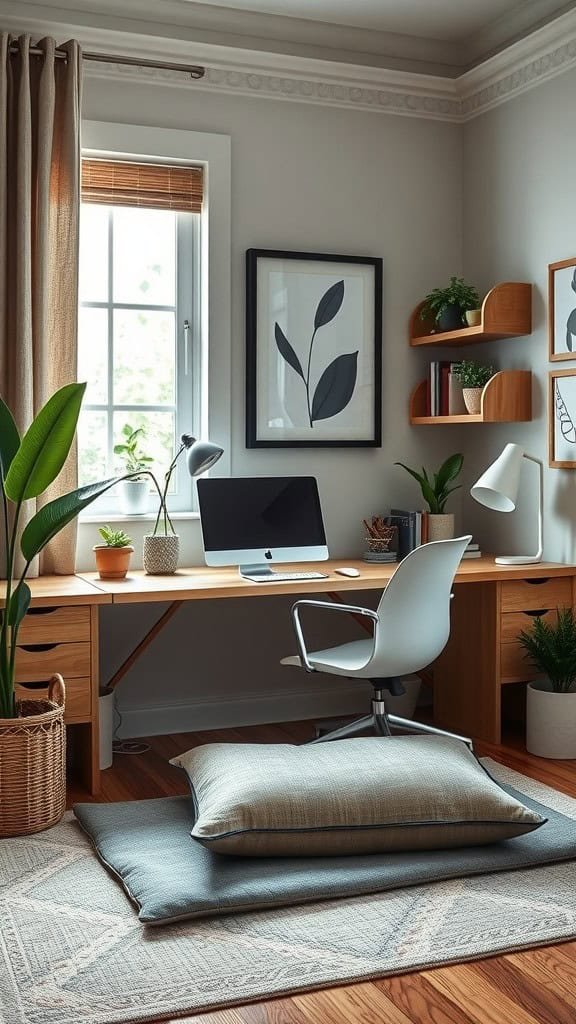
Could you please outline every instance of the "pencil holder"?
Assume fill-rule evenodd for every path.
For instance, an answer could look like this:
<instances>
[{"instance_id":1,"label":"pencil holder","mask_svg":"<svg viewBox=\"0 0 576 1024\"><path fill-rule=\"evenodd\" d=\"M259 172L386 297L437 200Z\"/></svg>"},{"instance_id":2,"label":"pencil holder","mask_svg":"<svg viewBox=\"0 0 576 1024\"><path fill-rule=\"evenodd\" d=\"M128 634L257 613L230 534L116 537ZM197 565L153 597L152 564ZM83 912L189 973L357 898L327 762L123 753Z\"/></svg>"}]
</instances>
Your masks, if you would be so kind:
<instances>
[{"instance_id":1,"label":"pencil holder","mask_svg":"<svg viewBox=\"0 0 576 1024\"><path fill-rule=\"evenodd\" d=\"M397 560L397 554L395 549L397 538L397 526L390 526L385 528L382 536L378 537L367 536L365 539L366 548L363 557L365 561L378 562L391 562Z\"/></svg>"}]
</instances>

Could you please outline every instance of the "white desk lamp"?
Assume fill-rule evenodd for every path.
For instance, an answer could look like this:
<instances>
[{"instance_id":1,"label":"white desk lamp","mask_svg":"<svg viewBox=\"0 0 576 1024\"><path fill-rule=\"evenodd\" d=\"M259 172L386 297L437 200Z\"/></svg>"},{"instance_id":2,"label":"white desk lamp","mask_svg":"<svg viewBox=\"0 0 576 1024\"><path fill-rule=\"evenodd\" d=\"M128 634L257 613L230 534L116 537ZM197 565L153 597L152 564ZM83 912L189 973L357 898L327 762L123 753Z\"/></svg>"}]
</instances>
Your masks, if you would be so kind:
<instances>
[{"instance_id":1,"label":"white desk lamp","mask_svg":"<svg viewBox=\"0 0 576 1024\"><path fill-rule=\"evenodd\" d=\"M517 444L508 443L498 458L482 475L471 489L471 496L482 505L495 511L510 512L515 510L522 462L523 457L539 466L538 549L535 555L500 556L495 559L496 563L507 565L535 563L542 561L543 543L543 462L533 456L529 455Z\"/></svg>"}]
</instances>

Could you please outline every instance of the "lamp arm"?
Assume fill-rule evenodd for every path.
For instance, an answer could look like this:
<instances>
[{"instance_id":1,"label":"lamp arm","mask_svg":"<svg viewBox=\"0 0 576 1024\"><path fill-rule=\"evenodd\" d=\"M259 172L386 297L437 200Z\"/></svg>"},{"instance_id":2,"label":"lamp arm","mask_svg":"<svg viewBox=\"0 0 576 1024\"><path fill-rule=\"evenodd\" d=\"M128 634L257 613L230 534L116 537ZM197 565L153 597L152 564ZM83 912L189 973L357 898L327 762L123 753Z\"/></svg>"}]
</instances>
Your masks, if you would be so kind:
<instances>
[{"instance_id":1,"label":"lamp arm","mask_svg":"<svg viewBox=\"0 0 576 1024\"><path fill-rule=\"evenodd\" d=\"M534 456L528 454L524 451L524 458L534 463L538 466L539 476L539 495L538 518L538 550L536 558L541 560L543 553L543 520L544 498L544 474L543 461Z\"/></svg>"}]
</instances>

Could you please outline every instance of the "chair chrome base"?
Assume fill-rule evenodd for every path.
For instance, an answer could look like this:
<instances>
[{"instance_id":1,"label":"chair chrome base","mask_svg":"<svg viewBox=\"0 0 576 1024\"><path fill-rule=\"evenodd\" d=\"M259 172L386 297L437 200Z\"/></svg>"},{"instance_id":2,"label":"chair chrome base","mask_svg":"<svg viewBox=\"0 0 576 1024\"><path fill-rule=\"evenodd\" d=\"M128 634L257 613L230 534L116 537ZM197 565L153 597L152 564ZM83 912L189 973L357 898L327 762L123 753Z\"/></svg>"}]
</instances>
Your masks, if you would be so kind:
<instances>
[{"instance_id":1,"label":"chair chrome base","mask_svg":"<svg viewBox=\"0 0 576 1024\"><path fill-rule=\"evenodd\" d=\"M372 713L315 738L307 743L313 744L335 740L356 737L370 732L383 737L391 737L393 729L419 734L429 734L442 736L458 740L465 743L473 753L473 743L472 739L428 725L387 713L383 690L375 689L372 701Z\"/></svg>"}]
</instances>

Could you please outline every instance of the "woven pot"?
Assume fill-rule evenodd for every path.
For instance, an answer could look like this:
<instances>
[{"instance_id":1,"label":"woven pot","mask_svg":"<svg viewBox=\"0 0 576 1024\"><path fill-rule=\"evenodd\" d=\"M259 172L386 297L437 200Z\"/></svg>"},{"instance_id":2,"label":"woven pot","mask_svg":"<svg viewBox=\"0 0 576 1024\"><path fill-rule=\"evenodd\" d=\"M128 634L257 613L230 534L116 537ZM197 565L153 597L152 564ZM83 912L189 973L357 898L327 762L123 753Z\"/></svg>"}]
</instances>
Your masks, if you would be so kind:
<instances>
[{"instance_id":1,"label":"woven pot","mask_svg":"<svg viewBox=\"0 0 576 1024\"><path fill-rule=\"evenodd\" d=\"M454 538L454 513L449 514L429 514L428 521L428 542Z\"/></svg>"},{"instance_id":2,"label":"woven pot","mask_svg":"<svg viewBox=\"0 0 576 1024\"><path fill-rule=\"evenodd\" d=\"M54 675L50 681L47 699L17 701L17 718L0 720L0 838L31 834L52 827L60 820L65 810L66 794L65 756L66 738L64 719L65 686L61 675Z\"/></svg>"},{"instance_id":3,"label":"woven pot","mask_svg":"<svg viewBox=\"0 0 576 1024\"><path fill-rule=\"evenodd\" d=\"M145 535L143 543L143 566L146 573L159 575L175 573L178 567L179 553L179 536L175 534L167 535Z\"/></svg>"},{"instance_id":4,"label":"woven pot","mask_svg":"<svg viewBox=\"0 0 576 1024\"><path fill-rule=\"evenodd\" d=\"M479 414L481 411L481 404L483 388L463 388L462 392L466 409L469 414Z\"/></svg>"}]
</instances>

